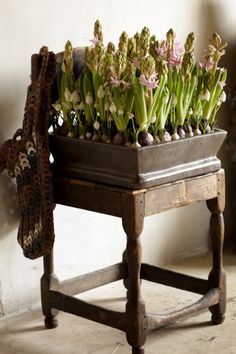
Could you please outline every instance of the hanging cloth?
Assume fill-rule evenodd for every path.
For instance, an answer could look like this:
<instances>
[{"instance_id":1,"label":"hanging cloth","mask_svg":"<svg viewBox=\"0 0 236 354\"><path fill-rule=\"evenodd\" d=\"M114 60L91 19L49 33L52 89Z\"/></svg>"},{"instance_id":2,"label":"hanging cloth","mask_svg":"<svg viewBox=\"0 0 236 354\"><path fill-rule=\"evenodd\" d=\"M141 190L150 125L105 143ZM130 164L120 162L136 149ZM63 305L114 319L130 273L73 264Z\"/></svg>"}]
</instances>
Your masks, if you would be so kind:
<instances>
[{"instance_id":1,"label":"hanging cloth","mask_svg":"<svg viewBox=\"0 0 236 354\"><path fill-rule=\"evenodd\" d=\"M23 121L22 129L17 130L13 138L5 142L0 149L0 172L5 168L7 168L9 176L16 179L20 210L20 222L17 239L23 250L23 254L28 258L34 259L49 253L52 248L54 240L53 207L52 176L49 159L50 151L49 153L48 135L52 89L56 71L56 57L54 53L48 51L47 47L42 47L39 53L32 56L32 71L31 84L28 88Z\"/></svg>"}]
</instances>

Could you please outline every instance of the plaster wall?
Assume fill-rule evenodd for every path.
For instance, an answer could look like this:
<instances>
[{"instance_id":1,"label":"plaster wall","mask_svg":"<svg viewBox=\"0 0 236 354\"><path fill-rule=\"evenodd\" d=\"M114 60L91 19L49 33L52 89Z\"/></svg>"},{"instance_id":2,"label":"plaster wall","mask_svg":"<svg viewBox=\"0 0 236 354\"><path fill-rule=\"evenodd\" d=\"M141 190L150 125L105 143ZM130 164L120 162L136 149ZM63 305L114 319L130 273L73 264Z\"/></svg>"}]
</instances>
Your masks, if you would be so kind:
<instances>
[{"instance_id":1,"label":"plaster wall","mask_svg":"<svg viewBox=\"0 0 236 354\"><path fill-rule=\"evenodd\" d=\"M219 32L232 46L225 61L232 73L234 42L236 27L236 14L232 12L234 0L171 0L167 1L153 0L142 1L110 0L91 1L71 0L66 2L61 0L26 0L22 1L12 0L1 0L0 23L0 41L1 45L0 68L0 143L12 136L16 129L21 126L27 87L29 83L30 67L30 58L33 53L38 52L42 45L47 45L54 53L63 50L65 42L70 39L75 47L87 45L92 37L93 25L96 19L100 19L103 25L105 41L113 40L116 44L120 34L125 29L130 36L146 25L160 38L164 38L165 34L169 28L173 27L179 40L183 42L189 32L194 31L197 39L196 55L200 57L203 48L207 46L209 36L215 31ZM58 206L55 213L56 240L55 244L56 258L56 272L60 279L87 272L120 261L122 252L125 246L125 237L119 218ZM40 300L39 281L42 272L42 259L32 261L24 258L16 240L19 215L14 181L10 180L4 172L0 177L0 309L0 314L8 314L17 310L30 307ZM143 234L144 260L154 264L162 264L175 258L188 256L192 253L199 253L208 250L208 230L209 214L204 203L194 205L146 218ZM227 169L228 178L232 182L231 168L225 146L221 153L223 164ZM228 127L228 112L227 107L220 112L221 126ZM230 220L230 208L226 214L226 219ZM231 186L228 193L232 204Z\"/></svg>"}]
</instances>

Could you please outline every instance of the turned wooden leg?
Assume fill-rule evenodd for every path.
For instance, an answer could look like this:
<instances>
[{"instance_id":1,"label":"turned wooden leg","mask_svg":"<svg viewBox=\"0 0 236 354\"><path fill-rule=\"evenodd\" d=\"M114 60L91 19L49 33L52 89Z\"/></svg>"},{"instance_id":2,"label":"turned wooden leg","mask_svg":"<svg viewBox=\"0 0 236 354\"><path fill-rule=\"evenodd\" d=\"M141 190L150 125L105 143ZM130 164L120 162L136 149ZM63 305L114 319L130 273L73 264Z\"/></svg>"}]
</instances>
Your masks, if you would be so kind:
<instances>
[{"instance_id":1,"label":"turned wooden leg","mask_svg":"<svg viewBox=\"0 0 236 354\"><path fill-rule=\"evenodd\" d=\"M140 271L141 267L142 251L140 237L143 227L143 194L141 193L136 195L130 194L123 196L122 205L123 210L122 217L123 227L127 236L127 244L125 256L128 268L128 272L129 276L126 284L128 288L126 308L127 322L126 334L128 343L132 346L132 354L143 354L144 350L142 347L146 340L146 319L145 304L141 297L140 280Z\"/></svg>"},{"instance_id":2,"label":"turned wooden leg","mask_svg":"<svg viewBox=\"0 0 236 354\"><path fill-rule=\"evenodd\" d=\"M52 309L50 303L49 291L53 289L54 290L58 290L59 286L59 282L57 278L54 273L53 256L53 249L50 254L46 256L43 257L44 267L44 273L41 279L41 297L42 311L45 317L45 326L48 330L49 329L57 327L58 323L56 316L57 315L59 311L55 309Z\"/></svg>"},{"instance_id":3,"label":"turned wooden leg","mask_svg":"<svg viewBox=\"0 0 236 354\"><path fill-rule=\"evenodd\" d=\"M219 324L223 322L225 317L226 303L226 277L225 272L223 268L223 252L224 230L224 221L222 212L223 212L225 204L224 181L224 174L221 174L218 183L218 197L207 201L207 205L211 213L210 229L210 233L212 245L213 261L213 266L210 272L209 277L209 284L210 288L215 287L220 289L220 299L219 303L209 308L212 314L212 324Z\"/></svg>"},{"instance_id":4,"label":"turned wooden leg","mask_svg":"<svg viewBox=\"0 0 236 354\"><path fill-rule=\"evenodd\" d=\"M124 286L127 290L127 291L126 295L128 299L128 287L129 289L128 283L128 279L130 278L126 277L128 278L124 278L123 281ZM127 254L125 249L122 256L122 261L126 263L127 263Z\"/></svg>"}]
</instances>

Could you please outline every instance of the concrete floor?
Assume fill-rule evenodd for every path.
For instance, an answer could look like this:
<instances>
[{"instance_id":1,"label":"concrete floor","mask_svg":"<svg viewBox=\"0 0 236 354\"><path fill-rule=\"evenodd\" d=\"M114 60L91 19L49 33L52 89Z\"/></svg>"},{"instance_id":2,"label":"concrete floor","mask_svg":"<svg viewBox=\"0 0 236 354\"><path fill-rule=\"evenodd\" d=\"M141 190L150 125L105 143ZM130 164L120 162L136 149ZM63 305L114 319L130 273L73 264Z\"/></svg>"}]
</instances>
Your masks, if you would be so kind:
<instances>
[{"instance_id":1,"label":"concrete floor","mask_svg":"<svg viewBox=\"0 0 236 354\"><path fill-rule=\"evenodd\" d=\"M32 310L0 319L0 354L125 354L131 353L123 332L64 313L58 315L59 324L58 328L51 330L45 330L43 324L43 318L39 307ZM145 345L145 354L199 354L236 354L236 254L227 253L224 258L224 266L227 273L228 295L226 319L223 324L216 326L210 324L210 314L208 310L203 311L196 316L175 323L150 334ZM186 292L143 281L142 286L143 295L149 312L160 312L182 307L198 299L199 295ZM83 299L115 309L123 309L125 302L125 292L120 281L80 295ZM167 265L170 269L204 278L208 275L211 259L210 255L205 255Z\"/></svg>"}]
</instances>

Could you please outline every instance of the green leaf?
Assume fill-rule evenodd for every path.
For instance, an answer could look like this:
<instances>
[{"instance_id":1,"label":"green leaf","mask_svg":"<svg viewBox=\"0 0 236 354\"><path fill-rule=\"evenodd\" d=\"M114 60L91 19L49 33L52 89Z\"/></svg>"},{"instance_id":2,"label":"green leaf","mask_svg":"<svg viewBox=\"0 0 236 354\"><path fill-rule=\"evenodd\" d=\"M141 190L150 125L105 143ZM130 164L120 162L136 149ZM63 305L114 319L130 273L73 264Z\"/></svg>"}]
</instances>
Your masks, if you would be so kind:
<instances>
[{"instance_id":1,"label":"green leaf","mask_svg":"<svg viewBox=\"0 0 236 354\"><path fill-rule=\"evenodd\" d=\"M139 79L140 78L134 78L133 82L134 98L134 104L135 120L138 125L143 127L148 121L146 105L144 90L142 85L140 84Z\"/></svg>"}]
</instances>

